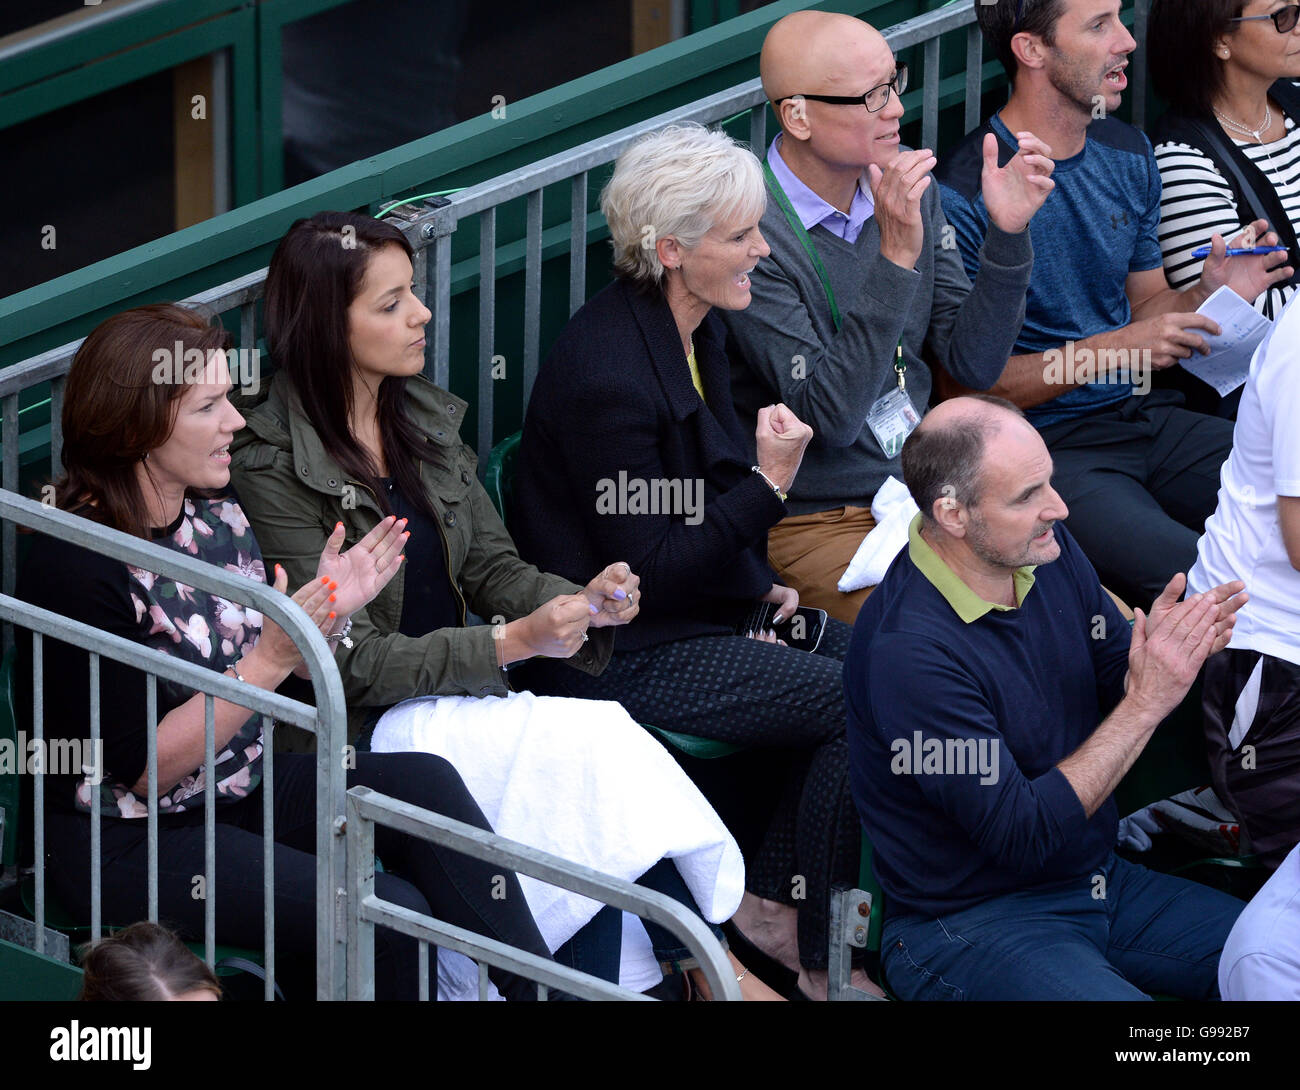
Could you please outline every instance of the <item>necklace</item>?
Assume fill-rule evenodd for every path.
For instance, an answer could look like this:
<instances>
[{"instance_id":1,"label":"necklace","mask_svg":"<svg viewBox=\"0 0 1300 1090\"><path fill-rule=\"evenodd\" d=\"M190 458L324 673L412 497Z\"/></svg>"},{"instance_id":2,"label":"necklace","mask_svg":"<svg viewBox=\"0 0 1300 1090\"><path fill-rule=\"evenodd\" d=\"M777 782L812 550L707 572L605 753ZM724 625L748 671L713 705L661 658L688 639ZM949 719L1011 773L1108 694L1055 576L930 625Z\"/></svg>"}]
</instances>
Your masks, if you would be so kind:
<instances>
[{"instance_id":1,"label":"necklace","mask_svg":"<svg viewBox=\"0 0 1300 1090\"><path fill-rule=\"evenodd\" d=\"M1272 121L1271 105L1266 100L1266 110L1264 122L1258 129L1253 129L1239 122L1233 120L1225 116L1216 109L1212 109L1215 115L1223 124L1241 132L1250 135L1259 144L1263 145L1262 134L1270 128Z\"/></svg>"}]
</instances>

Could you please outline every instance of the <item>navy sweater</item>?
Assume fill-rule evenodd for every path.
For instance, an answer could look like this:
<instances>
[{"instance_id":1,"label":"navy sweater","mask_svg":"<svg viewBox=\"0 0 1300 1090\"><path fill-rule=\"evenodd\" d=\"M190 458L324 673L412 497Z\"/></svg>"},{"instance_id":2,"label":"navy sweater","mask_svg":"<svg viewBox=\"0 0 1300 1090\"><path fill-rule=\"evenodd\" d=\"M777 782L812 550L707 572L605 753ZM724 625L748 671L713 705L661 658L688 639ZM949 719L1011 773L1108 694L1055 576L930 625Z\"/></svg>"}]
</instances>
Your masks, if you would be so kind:
<instances>
[{"instance_id":1,"label":"navy sweater","mask_svg":"<svg viewBox=\"0 0 1300 1090\"><path fill-rule=\"evenodd\" d=\"M860 612L844 665L852 794L874 849L875 873L888 898L888 911L939 916L1005 893L1086 878L1107 858L1116 843L1117 811L1111 797L1088 819L1072 787L1055 765L1085 741L1122 696L1131 630L1099 583L1095 572L1063 525L1054 529L1062 550L1059 560L1036 568L1035 581L1018 610L990 612L967 625L903 550Z\"/></svg>"}]
</instances>

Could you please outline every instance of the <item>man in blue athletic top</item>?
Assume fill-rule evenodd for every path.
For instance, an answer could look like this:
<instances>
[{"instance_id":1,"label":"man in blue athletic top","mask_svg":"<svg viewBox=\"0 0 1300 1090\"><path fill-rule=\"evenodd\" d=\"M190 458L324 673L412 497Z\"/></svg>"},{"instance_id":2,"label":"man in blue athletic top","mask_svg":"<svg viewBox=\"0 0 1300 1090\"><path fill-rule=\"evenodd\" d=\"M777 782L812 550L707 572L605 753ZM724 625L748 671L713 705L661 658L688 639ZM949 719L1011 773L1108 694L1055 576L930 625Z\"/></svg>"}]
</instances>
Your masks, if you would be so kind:
<instances>
[{"instance_id":1,"label":"man in blue athletic top","mask_svg":"<svg viewBox=\"0 0 1300 1090\"><path fill-rule=\"evenodd\" d=\"M1019 405L1042 434L1057 466L1055 485L1073 512L1067 525L1107 585L1145 607L1158 595L1173 572L1188 569L1195 561L1197 540L1215 506L1220 467L1231 445L1231 423L1182 410L1180 395L1151 389L1151 373L1208 349L1203 335L1220 330L1196 309L1224 284L1250 302L1271 283L1290 277L1284 254L1228 258L1218 235L1199 282L1180 294L1167 285L1157 233L1161 183L1150 143L1143 133L1111 117L1127 84L1125 72L1135 41L1119 19L1120 0L974 0L979 23L1014 85L1008 104L945 156L936 170L945 212L969 275L976 275L988 217L979 187L984 137L995 133L1003 160L1016 153L1015 132L1031 130L1052 148L1055 188L1029 226L1035 257L1027 298L1025 320L1004 373L990 391ZM1263 220L1253 226L1261 245L1276 242ZM960 393L955 382L941 388Z\"/></svg>"}]
</instances>

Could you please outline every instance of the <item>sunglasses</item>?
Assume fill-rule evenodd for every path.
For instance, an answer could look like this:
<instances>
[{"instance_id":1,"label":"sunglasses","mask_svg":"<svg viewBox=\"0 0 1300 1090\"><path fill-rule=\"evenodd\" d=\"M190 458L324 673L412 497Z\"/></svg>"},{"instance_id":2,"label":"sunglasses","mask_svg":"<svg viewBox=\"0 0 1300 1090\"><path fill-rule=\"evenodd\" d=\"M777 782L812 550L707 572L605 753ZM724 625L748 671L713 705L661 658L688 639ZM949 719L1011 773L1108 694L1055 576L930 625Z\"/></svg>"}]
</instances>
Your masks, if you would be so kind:
<instances>
[{"instance_id":1,"label":"sunglasses","mask_svg":"<svg viewBox=\"0 0 1300 1090\"><path fill-rule=\"evenodd\" d=\"M1268 15L1260 15L1245 17L1238 17L1228 21L1232 23L1237 23L1268 20L1272 21L1278 33L1285 34L1294 30L1300 21L1300 4L1292 3Z\"/></svg>"},{"instance_id":2,"label":"sunglasses","mask_svg":"<svg viewBox=\"0 0 1300 1090\"><path fill-rule=\"evenodd\" d=\"M861 95L849 96L836 96L812 94L798 94L782 97L781 102L796 98L833 104L851 105L855 104L864 105L869 113L879 112L887 103L891 89L900 99L908 84L908 73L907 64L897 64L895 75L890 81L868 90Z\"/></svg>"}]
</instances>

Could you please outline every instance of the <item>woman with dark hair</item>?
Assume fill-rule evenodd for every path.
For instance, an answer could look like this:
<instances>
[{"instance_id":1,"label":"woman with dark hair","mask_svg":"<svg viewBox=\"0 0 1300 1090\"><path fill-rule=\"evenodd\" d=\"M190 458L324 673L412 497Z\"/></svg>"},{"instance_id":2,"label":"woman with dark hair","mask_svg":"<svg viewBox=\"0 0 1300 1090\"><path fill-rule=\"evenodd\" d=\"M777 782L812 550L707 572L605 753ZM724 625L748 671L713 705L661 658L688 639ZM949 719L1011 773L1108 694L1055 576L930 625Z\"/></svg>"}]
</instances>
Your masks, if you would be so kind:
<instances>
[{"instance_id":1,"label":"woman with dark hair","mask_svg":"<svg viewBox=\"0 0 1300 1090\"><path fill-rule=\"evenodd\" d=\"M54 485L57 507L261 582L267 581L259 546L229 484L229 443L244 421L227 398L231 388L225 330L178 306L155 305L122 312L97 326L78 350L67 378L62 416L64 477ZM258 612L55 538L35 540L22 566L18 594L36 606L272 691L302 664L298 650L280 627ZM100 655L99 688L103 750L98 769L50 778L46 791L46 872L59 899L77 918L90 918L91 809L100 812L103 919L136 920L147 914L149 697L144 673ZM259 948L263 941L263 717L222 699L213 699L217 942ZM156 690L158 912L193 936L203 935L205 903L194 896L193 878L205 868L205 695L160 678ZM389 871L376 876L376 894L419 913L427 912L545 957L547 952L513 875L418 839L381 828L375 842ZM316 947L316 760L308 755L284 754L273 762L276 972L290 996L313 996ZM342 639L346 616L363 607L400 572L408 534L402 521L388 516L342 553L342 527L329 531L293 597L332 644ZM347 781L484 828L490 828L451 765L434 756L409 754L358 754ZM79 739L88 729L92 704L87 654L59 640L43 640L43 720L48 735ZM418 961L415 941L383 927L375 938L375 987L379 998L416 998ZM32 707L31 633L22 629L19 703ZM493 970L493 978L512 999L536 999L531 982ZM284 593L289 577L277 564L274 587Z\"/></svg>"},{"instance_id":2,"label":"woman with dark hair","mask_svg":"<svg viewBox=\"0 0 1300 1090\"><path fill-rule=\"evenodd\" d=\"M1171 106L1151 132L1162 181L1160 240L1169 284L1178 290L1197 280L1205 259L1192 254L1218 234L1228 239L1262 218L1272 229L1257 244L1287 246L1293 277L1270 288L1255 300L1256 310L1273 319L1296 290L1300 261L1297 233L1300 223L1300 91L1293 81L1300 79L1300 4L1278 0L1153 0L1146 44L1155 89Z\"/></svg>"},{"instance_id":3,"label":"woman with dark hair","mask_svg":"<svg viewBox=\"0 0 1300 1090\"><path fill-rule=\"evenodd\" d=\"M541 655L583 672L600 672L609 656L614 626L628 623L640 608L639 580L626 563L609 564L584 586L524 564L476 475L475 457L457 434L466 403L422 378L427 310L412 290L412 248L393 225L352 213L323 212L293 225L271 257L266 290L266 335L278 372L232 448L236 483L262 543L295 576L307 573L330 528L340 522L351 541L374 519L396 513L408 519L412 536L403 570L365 607L351 614L349 644L336 655L356 737L373 723L372 748L434 751L453 763L499 833L698 904L710 920L727 919L740 899L743 871L738 848L707 803L664 751L614 704L542 699L513 690L509 667ZM618 962L595 965L567 944L595 915L596 904L525 878L523 888L548 944L602 976L614 977ZM696 970L673 937L647 924L657 960ZM628 949L621 978L641 988L659 983L657 967ZM447 994L472 990L476 980L464 964L439 981ZM622 920L610 909L595 926L610 927L615 951ZM750 976L741 985L750 999L775 997ZM470 610L491 624L467 625Z\"/></svg>"},{"instance_id":4,"label":"woman with dark hair","mask_svg":"<svg viewBox=\"0 0 1300 1090\"><path fill-rule=\"evenodd\" d=\"M742 310L750 303L749 271L770 252L757 225L767 202L761 166L751 152L725 135L696 125L676 125L642 139L621 155L600 200L611 234L617 279L576 312L539 371L525 420L513 511L525 556L567 574L609 552L629 556L654 592L636 626L620 636L609 666L599 678L555 669L544 661L528 668L537 691L620 702L637 720L676 732L788 754L781 801L749 800L766 831L762 848L752 857L747 894L735 924L750 941L800 975L797 987L810 998L826 998L831 886L856 884L860 857L860 826L849 792L842 662L852 629L828 618L814 652L779 643L767 623L751 624L756 608L788 626L790 641L811 635L815 616L798 612L799 592L779 583L767 561L767 532L786 515L785 499L813 431L783 404L762 408L752 437L741 428L732 397L725 329L713 309ZM875 988L860 968L853 983Z\"/></svg>"},{"instance_id":5,"label":"woman with dark hair","mask_svg":"<svg viewBox=\"0 0 1300 1090\"><path fill-rule=\"evenodd\" d=\"M112 935L84 947L80 956L84 982L78 1000L85 1001L216 1001L221 999L221 988L214 974L174 933L154 923L143 921L131 925Z\"/></svg>"}]
</instances>

